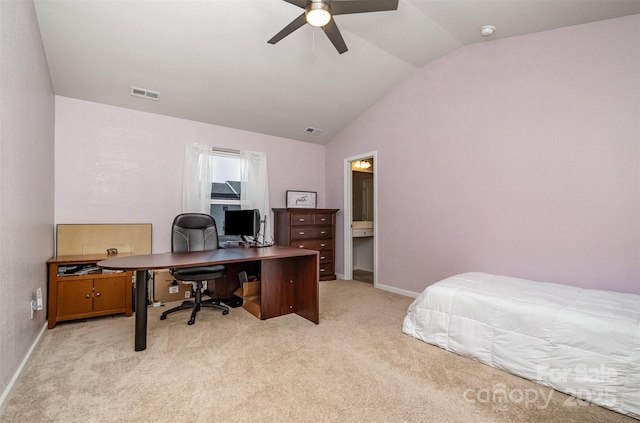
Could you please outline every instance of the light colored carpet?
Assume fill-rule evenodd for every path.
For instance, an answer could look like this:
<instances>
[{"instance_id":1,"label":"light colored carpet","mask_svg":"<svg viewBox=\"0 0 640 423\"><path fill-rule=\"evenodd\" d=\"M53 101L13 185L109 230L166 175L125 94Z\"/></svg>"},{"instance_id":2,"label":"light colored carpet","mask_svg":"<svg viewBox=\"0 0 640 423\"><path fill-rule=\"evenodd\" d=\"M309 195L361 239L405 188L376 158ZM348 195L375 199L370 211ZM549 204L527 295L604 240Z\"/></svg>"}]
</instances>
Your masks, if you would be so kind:
<instances>
[{"instance_id":1,"label":"light colored carpet","mask_svg":"<svg viewBox=\"0 0 640 423\"><path fill-rule=\"evenodd\" d=\"M232 309L227 317L208 309L201 311L194 326L187 326L188 312L176 313L161 322L158 315L166 308L150 308L147 351L133 352L134 319L119 316L58 325L54 330L48 330L6 409L3 422L255 422L624 422L638 422L609 410L579 402L552 390L424 343L401 333L401 323L412 299L375 289L368 283L338 280L320 283L320 324L316 325L294 314L260 321L241 308Z\"/></svg>"}]
</instances>

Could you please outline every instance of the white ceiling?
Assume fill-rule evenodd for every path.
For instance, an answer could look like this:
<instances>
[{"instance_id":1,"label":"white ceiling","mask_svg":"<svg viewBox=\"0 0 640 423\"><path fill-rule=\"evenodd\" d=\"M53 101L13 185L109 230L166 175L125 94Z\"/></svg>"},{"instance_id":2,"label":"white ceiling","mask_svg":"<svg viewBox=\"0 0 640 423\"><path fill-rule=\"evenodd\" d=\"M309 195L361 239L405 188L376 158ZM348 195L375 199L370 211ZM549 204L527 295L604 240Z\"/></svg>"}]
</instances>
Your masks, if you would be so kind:
<instances>
[{"instance_id":1,"label":"white ceiling","mask_svg":"<svg viewBox=\"0 0 640 423\"><path fill-rule=\"evenodd\" d=\"M416 69L465 45L583 23L640 13L640 0L400 0L397 11L342 15L334 18L350 51L339 55L322 31L306 25L275 45L267 44L268 40L301 13L302 9L280 0L206 0L202 1L118 0L103 1L87 0L34 0L55 93L64 96L314 143L325 144ZM160 102L129 96L131 85L161 92ZM497 26L496 34L489 38L480 37L479 28L488 24ZM319 136L305 133L307 127L323 129Z\"/></svg>"}]
</instances>

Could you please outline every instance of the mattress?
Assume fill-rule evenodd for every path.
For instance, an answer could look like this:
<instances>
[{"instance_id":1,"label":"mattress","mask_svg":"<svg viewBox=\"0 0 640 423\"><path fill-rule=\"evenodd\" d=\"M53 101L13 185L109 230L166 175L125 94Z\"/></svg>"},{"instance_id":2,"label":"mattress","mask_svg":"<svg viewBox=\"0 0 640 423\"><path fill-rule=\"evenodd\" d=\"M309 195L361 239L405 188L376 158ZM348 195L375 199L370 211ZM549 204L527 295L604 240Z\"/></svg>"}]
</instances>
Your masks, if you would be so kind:
<instances>
[{"instance_id":1,"label":"mattress","mask_svg":"<svg viewBox=\"0 0 640 423\"><path fill-rule=\"evenodd\" d=\"M603 291L480 273L466 273L445 279L426 288L412 303L403 322L403 332L423 341L555 389L573 396L636 418L640 418L640 295Z\"/></svg>"}]
</instances>

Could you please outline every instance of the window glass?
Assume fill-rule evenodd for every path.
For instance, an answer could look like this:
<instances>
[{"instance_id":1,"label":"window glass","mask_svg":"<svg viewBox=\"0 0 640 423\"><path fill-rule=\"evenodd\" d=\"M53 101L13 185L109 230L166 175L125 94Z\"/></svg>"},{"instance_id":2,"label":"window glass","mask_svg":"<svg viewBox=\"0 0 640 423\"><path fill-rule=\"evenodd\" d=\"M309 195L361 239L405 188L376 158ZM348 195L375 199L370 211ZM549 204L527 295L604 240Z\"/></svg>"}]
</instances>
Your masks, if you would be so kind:
<instances>
[{"instance_id":1,"label":"window glass","mask_svg":"<svg viewBox=\"0 0 640 423\"><path fill-rule=\"evenodd\" d=\"M214 218L216 222L218 232L222 240L228 239L224 235L224 214L225 210L240 210L240 197L241 193L240 174L240 158L239 154L227 153L216 153L211 156L213 172L211 194L211 200L210 213Z\"/></svg>"}]
</instances>

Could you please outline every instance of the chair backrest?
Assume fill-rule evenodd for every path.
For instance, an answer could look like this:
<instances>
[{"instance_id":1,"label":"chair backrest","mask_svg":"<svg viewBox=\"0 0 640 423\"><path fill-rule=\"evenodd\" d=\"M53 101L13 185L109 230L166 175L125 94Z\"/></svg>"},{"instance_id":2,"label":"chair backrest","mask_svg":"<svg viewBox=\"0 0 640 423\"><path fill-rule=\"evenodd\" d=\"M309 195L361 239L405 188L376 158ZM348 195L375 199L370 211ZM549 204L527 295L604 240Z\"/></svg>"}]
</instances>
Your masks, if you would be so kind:
<instances>
[{"instance_id":1,"label":"chair backrest","mask_svg":"<svg viewBox=\"0 0 640 423\"><path fill-rule=\"evenodd\" d=\"M218 248L218 236L216 224L214 218L209 215L197 213L185 213L175 217L172 227L172 252L179 252L200 251L213 250Z\"/></svg>"}]
</instances>

